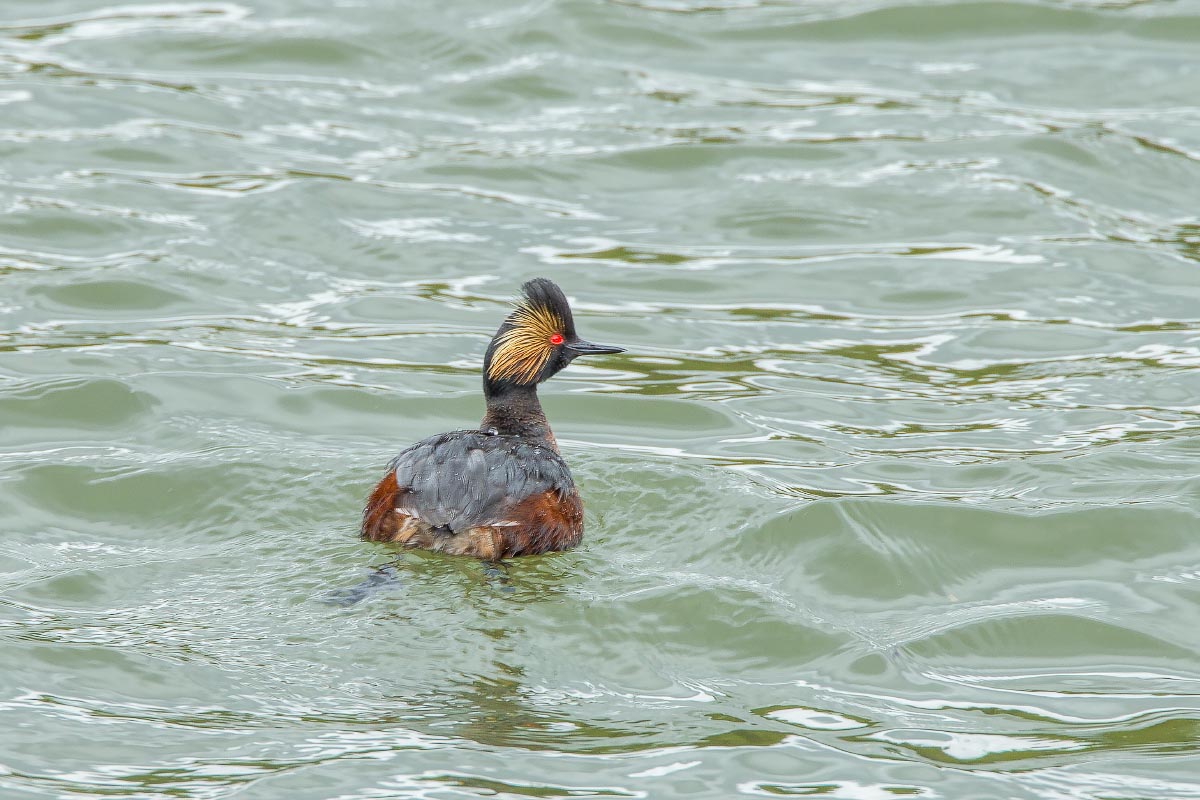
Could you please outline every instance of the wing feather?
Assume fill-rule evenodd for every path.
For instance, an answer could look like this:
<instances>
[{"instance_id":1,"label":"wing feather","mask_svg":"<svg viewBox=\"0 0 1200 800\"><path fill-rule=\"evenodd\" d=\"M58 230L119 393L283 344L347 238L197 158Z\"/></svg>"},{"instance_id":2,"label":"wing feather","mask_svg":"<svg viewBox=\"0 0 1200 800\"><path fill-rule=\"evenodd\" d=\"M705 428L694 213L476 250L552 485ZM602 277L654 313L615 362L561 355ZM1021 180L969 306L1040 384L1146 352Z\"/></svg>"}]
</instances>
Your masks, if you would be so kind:
<instances>
[{"instance_id":1,"label":"wing feather","mask_svg":"<svg viewBox=\"0 0 1200 800\"><path fill-rule=\"evenodd\" d=\"M533 446L516 437L488 435L478 431L458 431L436 436L416 444L398 455L391 464L399 488L408 490L404 495L405 510L433 528L457 532L478 526L511 524L510 513L515 504L536 493L554 490L562 495L574 489L569 469L559 455L548 448Z\"/></svg>"}]
</instances>

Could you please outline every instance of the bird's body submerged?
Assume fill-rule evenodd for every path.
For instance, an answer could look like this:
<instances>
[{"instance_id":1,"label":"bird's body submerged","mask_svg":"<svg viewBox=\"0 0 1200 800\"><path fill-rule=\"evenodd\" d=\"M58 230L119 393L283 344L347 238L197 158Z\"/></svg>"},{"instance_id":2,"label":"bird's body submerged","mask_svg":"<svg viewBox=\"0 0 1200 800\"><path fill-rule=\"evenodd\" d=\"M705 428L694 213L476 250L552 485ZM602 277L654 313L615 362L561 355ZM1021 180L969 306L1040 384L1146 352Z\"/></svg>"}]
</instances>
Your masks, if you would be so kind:
<instances>
[{"instance_id":1,"label":"bird's body submerged","mask_svg":"<svg viewBox=\"0 0 1200 800\"><path fill-rule=\"evenodd\" d=\"M568 549L578 544L583 534L582 503L537 398L536 386L581 354L620 352L620 348L593 345L577 338L567 300L552 282L539 278L524 285L525 298L496 334L485 357L484 386L488 410L479 429L439 434L412 445L397 456L365 504L362 528L363 538L491 560Z\"/></svg>"}]
</instances>

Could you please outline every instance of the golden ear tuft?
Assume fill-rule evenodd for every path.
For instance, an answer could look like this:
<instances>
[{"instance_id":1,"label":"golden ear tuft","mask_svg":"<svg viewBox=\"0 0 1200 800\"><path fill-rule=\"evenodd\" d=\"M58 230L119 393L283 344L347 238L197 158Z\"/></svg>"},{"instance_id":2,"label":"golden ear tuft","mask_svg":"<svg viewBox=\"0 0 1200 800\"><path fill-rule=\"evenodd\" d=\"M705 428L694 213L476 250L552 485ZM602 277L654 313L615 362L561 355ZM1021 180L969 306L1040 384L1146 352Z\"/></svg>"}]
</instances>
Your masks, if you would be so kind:
<instances>
[{"instance_id":1,"label":"golden ear tuft","mask_svg":"<svg viewBox=\"0 0 1200 800\"><path fill-rule=\"evenodd\" d=\"M532 383L549 360L553 349L550 338L564 331L564 320L548 307L521 303L506 321L510 327L497 338L489 368L489 377L493 380L509 380L519 383Z\"/></svg>"}]
</instances>

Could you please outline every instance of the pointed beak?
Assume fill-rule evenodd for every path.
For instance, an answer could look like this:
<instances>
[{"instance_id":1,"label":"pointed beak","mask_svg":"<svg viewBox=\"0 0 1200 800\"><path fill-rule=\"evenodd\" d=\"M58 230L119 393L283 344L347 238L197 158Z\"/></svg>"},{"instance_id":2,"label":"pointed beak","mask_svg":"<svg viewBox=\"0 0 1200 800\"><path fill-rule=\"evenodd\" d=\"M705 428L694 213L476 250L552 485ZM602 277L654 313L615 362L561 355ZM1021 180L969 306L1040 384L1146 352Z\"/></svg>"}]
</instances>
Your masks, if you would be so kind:
<instances>
[{"instance_id":1,"label":"pointed beak","mask_svg":"<svg viewBox=\"0 0 1200 800\"><path fill-rule=\"evenodd\" d=\"M577 340L566 345L564 349L571 353L572 357L587 355L613 354L625 352L625 348L620 347L596 344L582 340Z\"/></svg>"}]
</instances>

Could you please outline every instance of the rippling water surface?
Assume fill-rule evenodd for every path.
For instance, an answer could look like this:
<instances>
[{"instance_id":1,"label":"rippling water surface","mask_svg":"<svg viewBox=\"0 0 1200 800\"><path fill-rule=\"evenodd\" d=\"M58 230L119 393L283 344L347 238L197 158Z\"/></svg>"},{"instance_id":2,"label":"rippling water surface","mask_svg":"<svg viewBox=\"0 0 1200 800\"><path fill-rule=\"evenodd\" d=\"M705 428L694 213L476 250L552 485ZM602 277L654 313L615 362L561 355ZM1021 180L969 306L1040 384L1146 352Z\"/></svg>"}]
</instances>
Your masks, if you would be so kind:
<instances>
[{"instance_id":1,"label":"rippling water surface","mask_svg":"<svg viewBox=\"0 0 1200 800\"><path fill-rule=\"evenodd\" d=\"M817 797L1084 800L1200 798L1200 94L1200 1L655 0L393 3L383 0L102 3L6 0L0 13L0 599L0 798L106 798ZM580 331L630 352L577 365L545 387L545 404L587 503L587 540L578 551L512 563L506 582L469 560L410 554L397 567L399 583L346 608L321 602L397 554L354 538L361 499L395 450L425 435L478 421L481 353L522 279L552 275L576 301Z\"/></svg>"}]
</instances>

